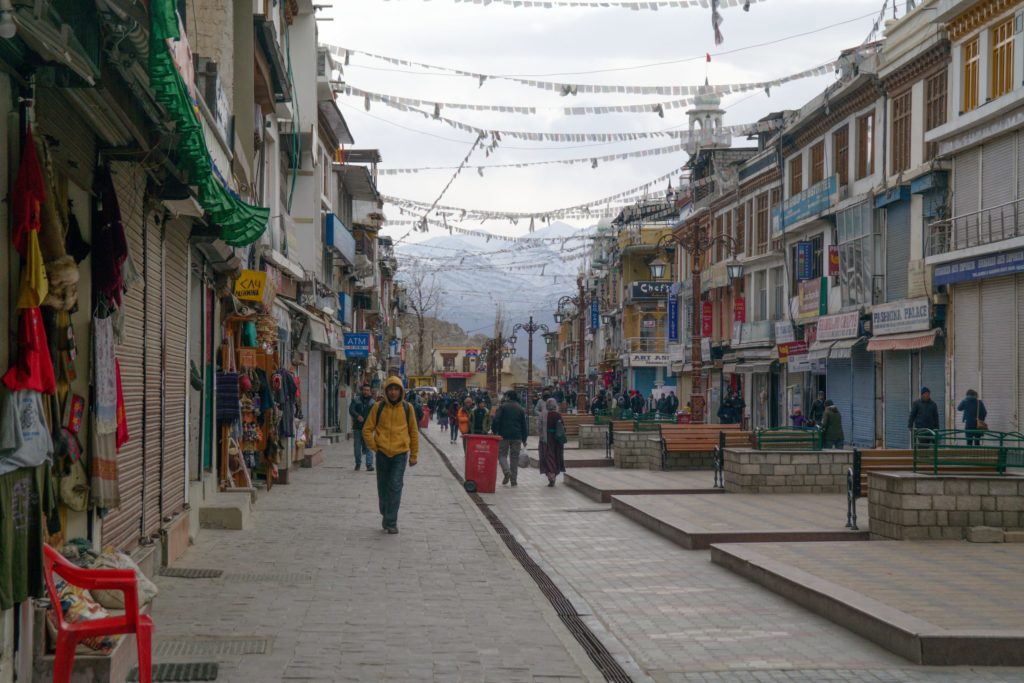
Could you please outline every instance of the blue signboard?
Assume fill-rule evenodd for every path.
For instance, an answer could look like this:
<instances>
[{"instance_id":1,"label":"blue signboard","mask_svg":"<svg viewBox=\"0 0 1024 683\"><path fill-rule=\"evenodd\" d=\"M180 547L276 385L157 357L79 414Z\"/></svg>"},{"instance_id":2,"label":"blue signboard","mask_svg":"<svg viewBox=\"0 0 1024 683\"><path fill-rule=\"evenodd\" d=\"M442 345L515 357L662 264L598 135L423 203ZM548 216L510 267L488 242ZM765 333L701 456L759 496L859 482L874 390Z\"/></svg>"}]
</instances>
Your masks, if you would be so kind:
<instances>
[{"instance_id":1,"label":"blue signboard","mask_svg":"<svg viewBox=\"0 0 1024 683\"><path fill-rule=\"evenodd\" d=\"M671 295L668 300L668 339L670 343L677 343L679 340L679 297L676 295Z\"/></svg>"},{"instance_id":2,"label":"blue signboard","mask_svg":"<svg viewBox=\"0 0 1024 683\"><path fill-rule=\"evenodd\" d=\"M366 358L369 354L369 333L344 333L344 344L345 356L348 358Z\"/></svg>"},{"instance_id":3,"label":"blue signboard","mask_svg":"<svg viewBox=\"0 0 1024 683\"><path fill-rule=\"evenodd\" d=\"M837 176L833 175L788 198L781 206L773 208L771 218L773 236L781 235L790 227L802 220L819 214L828 209L832 204L833 195L837 194Z\"/></svg>"},{"instance_id":4,"label":"blue signboard","mask_svg":"<svg viewBox=\"0 0 1024 683\"><path fill-rule=\"evenodd\" d=\"M597 330L599 323L599 305L597 300L593 299L591 303L591 322L590 326L592 330Z\"/></svg>"},{"instance_id":5,"label":"blue signboard","mask_svg":"<svg viewBox=\"0 0 1024 683\"><path fill-rule=\"evenodd\" d=\"M977 280L1024 272L1024 248L1012 251L972 258L935 266L933 280L935 285L943 285Z\"/></svg>"},{"instance_id":6,"label":"blue signboard","mask_svg":"<svg viewBox=\"0 0 1024 683\"><path fill-rule=\"evenodd\" d=\"M797 257L796 270L798 282L812 279L813 275L813 244L808 241L801 241L796 244L796 253Z\"/></svg>"}]
</instances>

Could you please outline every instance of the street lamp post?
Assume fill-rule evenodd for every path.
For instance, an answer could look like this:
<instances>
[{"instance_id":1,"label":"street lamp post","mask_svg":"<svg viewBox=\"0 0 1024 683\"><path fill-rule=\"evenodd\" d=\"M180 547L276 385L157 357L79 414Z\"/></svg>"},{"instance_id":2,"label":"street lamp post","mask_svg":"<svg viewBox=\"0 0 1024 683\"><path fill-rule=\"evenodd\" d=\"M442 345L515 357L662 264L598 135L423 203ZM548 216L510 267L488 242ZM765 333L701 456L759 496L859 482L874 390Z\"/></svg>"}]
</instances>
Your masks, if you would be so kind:
<instances>
[{"instance_id":1,"label":"street lamp post","mask_svg":"<svg viewBox=\"0 0 1024 683\"><path fill-rule=\"evenodd\" d=\"M500 391L501 369L504 359L515 353L514 347L517 340L516 336L505 337L501 332L497 337L487 340L482 347L486 364L487 390L496 397Z\"/></svg>"},{"instance_id":2,"label":"street lamp post","mask_svg":"<svg viewBox=\"0 0 1024 683\"><path fill-rule=\"evenodd\" d=\"M533 337L536 332L543 331L545 335L549 332L549 328L543 324L535 323L531 314L528 324L518 323L513 328L513 336L520 330L525 331L528 336L528 359L527 382L527 405L532 406L534 402L533 399Z\"/></svg>"},{"instance_id":3,"label":"street lamp post","mask_svg":"<svg viewBox=\"0 0 1024 683\"><path fill-rule=\"evenodd\" d=\"M737 254L736 243L732 236L725 234L711 236L710 214L705 224L695 223L692 228L678 239L678 243L689 252L691 259L691 280L692 296L691 323L691 343L692 383L690 401L691 423L700 424L704 422L706 403L702 380L702 354L701 343L702 339L701 320L701 268L700 263L702 254L716 244L723 244L733 260ZM742 277L743 267L739 264L730 264L727 268L730 279Z\"/></svg>"}]
</instances>

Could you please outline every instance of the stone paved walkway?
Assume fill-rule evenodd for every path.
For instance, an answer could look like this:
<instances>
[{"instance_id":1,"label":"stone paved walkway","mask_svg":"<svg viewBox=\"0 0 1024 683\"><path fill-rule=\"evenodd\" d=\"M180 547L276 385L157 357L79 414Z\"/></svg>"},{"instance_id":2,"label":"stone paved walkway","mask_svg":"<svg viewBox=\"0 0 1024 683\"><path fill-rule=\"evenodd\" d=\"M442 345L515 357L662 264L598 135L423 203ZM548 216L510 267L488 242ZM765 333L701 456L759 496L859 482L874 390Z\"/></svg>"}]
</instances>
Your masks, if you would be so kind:
<instances>
[{"instance_id":1,"label":"stone paved walkway","mask_svg":"<svg viewBox=\"0 0 1024 683\"><path fill-rule=\"evenodd\" d=\"M380 528L374 474L352 471L349 443L327 450L327 463L319 468L294 472L292 483L262 494L255 508L253 531L203 531L178 566L223 569L226 576L216 580L157 578L160 589L155 611L157 651L171 651L176 640L201 638L211 648L228 637L268 638L267 654L220 654L220 681L247 683L294 681L596 681L603 680L520 565L516 562L428 444L424 446L419 465L408 473L397 537L384 534ZM211 661L210 657L182 656L179 661Z\"/></svg>"},{"instance_id":2,"label":"stone paved walkway","mask_svg":"<svg viewBox=\"0 0 1024 683\"><path fill-rule=\"evenodd\" d=\"M687 551L561 484L551 489L535 471L521 475L519 488L500 487L495 494L483 496L581 613L590 614L591 629L599 633L606 646L631 666L635 681L730 682L790 681L794 682L841 681L957 683L1005 683L1024 681L1024 671L999 669L936 669L919 667L830 622L709 562L708 551ZM461 447L441 445L459 470L462 466Z\"/></svg>"}]
</instances>

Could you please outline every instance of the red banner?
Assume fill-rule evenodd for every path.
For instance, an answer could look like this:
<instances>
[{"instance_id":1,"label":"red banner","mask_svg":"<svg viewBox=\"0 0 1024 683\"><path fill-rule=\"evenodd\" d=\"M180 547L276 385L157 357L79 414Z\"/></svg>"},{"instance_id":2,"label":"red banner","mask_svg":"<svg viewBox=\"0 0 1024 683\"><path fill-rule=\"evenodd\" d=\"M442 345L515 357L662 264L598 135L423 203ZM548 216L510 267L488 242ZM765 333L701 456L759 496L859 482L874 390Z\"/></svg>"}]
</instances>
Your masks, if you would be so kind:
<instances>
[{"instance_id":1,"label":"red banner","mask_svg":"<svg viewBox=\"0 0 1024 683\"><path fill-rule=\"evenodd\" d=\"M788 357L793 356L805 355L808 351L808 345L806 341L794 341L781 344L778 345L778 348L780 361L785 361Z\"/></svg>"},{"instance_id":2,"label":"red banner","mask_svg":"<svg viewBox=\"0 0 1024 683\"><path fill-rule=\"evenodd\" d=\"M828 276L838 276L840 273L840 263L839 250L837 245L830 245L828 249Z\"/></svg>"},{"instance_id":3,"label":"red banner","mask_svg":"<svg viewBox=\"0 0 1024 683\"><path fill-rule=\"evenodd\" d=\"M702 305L702 336L709 338L713 336L713 310L712 303L706 300Z\"/></svg>"},{"instance_id":4,"label":"red banner","mask_svg":"<svg viewBox=\"0 0 1024 683\"><path fill-rule=\"evenodd\" d=\"M734 310L735 317L734 320L741 323L746 321L746 305L744 297L738 297L735 299Z\"/></svg>"}]
</instances>

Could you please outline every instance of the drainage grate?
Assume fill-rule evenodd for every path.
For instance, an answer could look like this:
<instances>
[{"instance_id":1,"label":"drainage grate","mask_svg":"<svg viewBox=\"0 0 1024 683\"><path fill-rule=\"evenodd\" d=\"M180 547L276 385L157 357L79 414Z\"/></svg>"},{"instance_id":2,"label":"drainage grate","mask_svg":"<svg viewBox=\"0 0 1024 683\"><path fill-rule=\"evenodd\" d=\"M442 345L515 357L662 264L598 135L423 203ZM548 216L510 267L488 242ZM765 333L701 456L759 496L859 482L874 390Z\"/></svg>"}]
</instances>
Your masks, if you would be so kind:
<instances>
[{"instance_id":1,"label":"drainage grate","mask_svg":"<svg viewBox=\"0 0 1024 683\"><path fill-rule=\"evenodd\" d=\"M154 655L161 658L170 657L224 655L241 655L266 654L269 648L270 640L266 638L252 637L224 637L210 636L199 638L175 638L159 639L154 645Z\"/></svg>"},{"instance_id":2,"label":"drainage grate","mask_svg":"<svg viewBox=\"0 0 1024 683\"><path fill-rule=\"evenodd\" d=\"M203 662L199 663L162 663L153 665L152 676L153 681L166 682L216 681L218 675L219 665L214 662ZM139 682L138 668L133 668L128 676L127 681L134 683Z\"/></svg>"},{"instance_id":3,"label":"drainage grate","mask_svg":"<svg viewBox=\"0 0 1024 683\"><path fill-rule=\"evenodd\" d=\"M175 578L198 579L207 579L218 578L222 576L224 570L216 569L188 568L176 567L163 567L158 571L158 575Z\"/></svg>"},{"instance_id":4,"label":"drainage grate","mask_svg":"<svg viewBox=\"0 0 1024 683\"><path fill-rule=\"evenodd\" d=\"M232 573L224 575L225 581L236 583L256 583L271 582L292 585L312 583L314 577L310 574L300 573L281 573L277 574L271 573L266 574L260 573Z\"/></svg>"},{"instance_id":5,"label":"drainage grate","mask_svg":"<svg viewBox=\"0 0 1024 683\"><path fill-rule=\"evenodd\" d=\"M564 509L561 511L571 513L578 513L601 512L608 512L613 509L609 507L604 507L602 508L586 508Z\"/></svg>"},{"instance_id":6,"label":"drainage grate","mask_svg":"<svg viewBox=\"0 0 1024 683\"><path fill-rule=\"evenodd\" d=\"M619 663L581 618L568 599L530 555L488 505L478 494L472 492L470 496L512 553L535 582L554 608L561 621L577 640L607 681L614 683L632 683L632 679ZM460 482L464 482L464 478L453 465L447 455L440 449L435 447L449 470Z\"/></svg>"}]
</instances>

